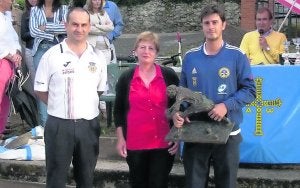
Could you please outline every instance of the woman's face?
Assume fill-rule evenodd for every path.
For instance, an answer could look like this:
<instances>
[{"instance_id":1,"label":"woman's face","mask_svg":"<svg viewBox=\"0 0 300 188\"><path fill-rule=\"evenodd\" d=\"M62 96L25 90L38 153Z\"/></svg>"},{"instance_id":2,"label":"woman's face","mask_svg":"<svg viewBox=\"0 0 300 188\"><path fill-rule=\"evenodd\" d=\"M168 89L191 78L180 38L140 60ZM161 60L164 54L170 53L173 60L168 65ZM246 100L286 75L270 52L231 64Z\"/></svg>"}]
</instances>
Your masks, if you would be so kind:
<instances>
[{"instance_id":1,"label":"woman's face","mask_svg":"<svg viewBox=\"0 0 300 188\"><path fill-rule=\"evenodd\" d=\"M103 0L92 0L92 8L95 9L99 9L101 5L101 1Z\"/></svg>"},{"instance_id":2,"label":"woman's face","mask_svg":"<svg viewBox=\"0 0 300 188\"><path fill-rule=\"evenodd\" d=\"M142 63L147 64L155 63L155 60L157 56L157 50L155 45L154 42L150 41L141 41L138 46L136 50L135 51L139 63L142 64Z\"/></svg>"},{"instance_id":3,"label":"woman's face","mask_svg":"<svg viewBox=\"0 0 300 188\"><path fill-rule=\"evenodd\" d=\"M37 0L28 0L28 2L29 2L31 6L36 6L37 4Z\"/></svg>"}]
</instances>

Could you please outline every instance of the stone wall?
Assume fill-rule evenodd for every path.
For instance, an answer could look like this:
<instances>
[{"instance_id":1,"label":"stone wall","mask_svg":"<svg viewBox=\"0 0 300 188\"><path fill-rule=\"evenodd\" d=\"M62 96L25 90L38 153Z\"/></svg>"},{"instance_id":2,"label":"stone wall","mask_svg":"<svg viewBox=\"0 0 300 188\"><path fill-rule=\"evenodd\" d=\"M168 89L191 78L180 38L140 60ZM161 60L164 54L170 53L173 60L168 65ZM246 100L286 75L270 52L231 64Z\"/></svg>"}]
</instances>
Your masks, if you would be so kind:
<instances>
[{"instance_id":1,"label":"stone wall","mask_svg":"<svg viewBox=\"0 0 300 188\"><path fill-rule=\"evenodd\" d=\"M213 0L203 0L202 2L190 3L189 4L185 3L172 4L168 2L164 2L163 0L152 0L147 3L142 5L132 6L119 6L122 15L125 26L123 33L138 33L146 30L150 30L155 32L162 33L160 32L167 33L175 32L200 31L200 14L203 7L210 3ZM236 3L230 2L224 3L226 18L229 24L233 26L239 26L241 21L240 20L240 5ZM16 23L15 27L19 33L21 11L17 9L13 9L13 16Z\"/></svg>"},{"instance_id":2,"label":"stone wall","mask_svg":"<svg viewBox=\"0 0 300 188\"><path fill-rule=\"evenodd\" d=\"M190 31L200 31L200 13L203 7L212 1L204 0L202 2L192 3L187 4L185 3L173 4L159 0L153 0L145 4L128 7L125 6L119 7L122 15L125 26L124 33L138 33L145 30L151 30L157 32L167 32L165 33L181 31L179 32ZM240 5L236 3L228 2L224 3L226 18L230 25L239 26L240 22Z\"/></svg>"}]
</instances>

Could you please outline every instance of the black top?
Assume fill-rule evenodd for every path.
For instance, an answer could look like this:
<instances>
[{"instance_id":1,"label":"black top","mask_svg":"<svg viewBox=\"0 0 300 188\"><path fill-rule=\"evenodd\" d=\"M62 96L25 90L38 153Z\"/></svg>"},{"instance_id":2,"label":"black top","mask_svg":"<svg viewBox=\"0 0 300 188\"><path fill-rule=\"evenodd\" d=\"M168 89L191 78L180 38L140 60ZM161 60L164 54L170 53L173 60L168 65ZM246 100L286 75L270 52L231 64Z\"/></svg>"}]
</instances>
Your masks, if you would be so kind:
<instances>
[{"instance_id":1,"label":"black top","mask_svg":"<svg viewBox=\"0 0 300 188\"><path fill-rule=\"evenodd\" d=\"M126 139L127 123L127 115L129 108L129 93L130 83L133 77L135 68L131 68L131 69L125 71L120 77L116 85L116 96L113 115L114 113L114 118L115 126L118 127L122 126L124 136ZM179 79L177 75L174 70L168 67L165 67L161 66L161 68L162 74L166 84L166 86L173 85L171 84L178 86L179 84ZM171 106L175 101L176 100L171 100L169 99L168 103L168 107L172 107Z\"/></svg>"},{"instance_id":2,"label":"black top","mask_svg":"<svg viewBox=\"0 0 300 188\"><path fill-rule=\"evenodd\" d=\"M30 34L29 23L30 15L30 11L29 11L22 13L21 24L21 39L25 42L26 46L26 48L31 49L32 49L34 43L34 39Z\"/></svg>"}]
</instances>

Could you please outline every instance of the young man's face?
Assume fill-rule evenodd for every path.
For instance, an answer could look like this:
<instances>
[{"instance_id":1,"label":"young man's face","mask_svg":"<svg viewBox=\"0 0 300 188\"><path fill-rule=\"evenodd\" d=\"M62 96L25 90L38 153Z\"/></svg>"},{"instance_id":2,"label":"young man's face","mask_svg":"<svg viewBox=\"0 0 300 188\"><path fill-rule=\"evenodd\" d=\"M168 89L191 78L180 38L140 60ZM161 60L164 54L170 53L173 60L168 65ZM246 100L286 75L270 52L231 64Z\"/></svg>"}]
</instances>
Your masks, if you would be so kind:
<instances>
[{"instance_id":1,"label":"young man's face","mask_svg":"<svg viewBox=\"0 0 300 188\"><path fill-rule=\"evenodd\" d=\"M206 40L216 40L221 38L222 40L222 33L226 26L226 22L222 22L222 21L219 15L217 14L212 14L207 16L202 19L202 27Z\"/></svg>"},{"instance_id":2,"label":"young man's face","mask_svg":"<svg viewBox=\"0 0 300 188\"><path fill-rule=\"evenodd\" d=\"M65 26L67 34L67 38L72 42L85 42L87 38L90 31L90 22L88 13L84 11L76 11L76 10L72 12L69 17L69 21L65 23Z\"/></svg>"},{"instance_id":3,"label":"young man's face","mask_svg":"<svg viewBox=\"0 0 300 188\"><path fill-rule=\"evenodd\" d=\"M267 11L261 13L257 13L256 16L256 26L258 30L263 30L264 32L268 31L271 27L272 23L272 19L269 18L269 15Z\"/></svg>"}]
</instances>

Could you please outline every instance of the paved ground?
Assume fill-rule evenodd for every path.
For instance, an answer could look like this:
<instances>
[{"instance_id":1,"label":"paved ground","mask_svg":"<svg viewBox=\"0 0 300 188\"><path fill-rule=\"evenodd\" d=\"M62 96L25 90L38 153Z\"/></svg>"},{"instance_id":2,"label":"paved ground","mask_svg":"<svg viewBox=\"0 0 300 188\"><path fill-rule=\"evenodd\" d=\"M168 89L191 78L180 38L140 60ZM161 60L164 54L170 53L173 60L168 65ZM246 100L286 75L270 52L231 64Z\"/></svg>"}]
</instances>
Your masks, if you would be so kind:
<instances>
[{"instance_id":1,"label":"paved ground","mask_svg":"<svg viewBox=\"0 0 300 188\"><path fill-rule=\"evenodd\" d=\"M6 180L0 179L0 187L3 188L45 188L45 183L33 183L21 181L16 181ZM75 188L75 186L65 186L68 188Z\"/></svg>"},{"instance_id":2,"label":"paved ground","mask_svg":"<svg viewBox=\"0 0 300 188\"><path fill-rule=\"evenodd\" d=\"M160 40L160 51L159 55L162 56L168 56L176 54L178 51L178 42L176 37L178 33L161 33L159 34ZM118 55L130 55L133 49L137 34L123 34L122 36L115 41L116 50ZM181 33L180 35L182 39L181 41L182 49L182 53L184 53L189 49L191 48L199 45L203 37L203 35L199 32L192 32L188 33Z\"/></svg>"},{"instance_id":3,"label":"paved ground","mask_svg":"<svg viewBox=\"0 0 300 188\"><path fill-rule=\"evenodd\" d=\"M168 56L176 54L178 52L177 33L159 33L161 49L159 55L162 56ZM198 46L204 41L204 37L201 31L190 32L180 33L181 38L182 54L185 54L186 51L194 47ZM137 34L124 34L115 41L116 50L119 55L127 55L131 54L135 41ZM223 34L224 40L232 45L239 46L242 38L246 31L241 30L240 28L228 25Z\"/></svg>"}]
</instances>

